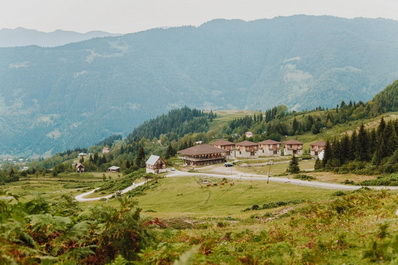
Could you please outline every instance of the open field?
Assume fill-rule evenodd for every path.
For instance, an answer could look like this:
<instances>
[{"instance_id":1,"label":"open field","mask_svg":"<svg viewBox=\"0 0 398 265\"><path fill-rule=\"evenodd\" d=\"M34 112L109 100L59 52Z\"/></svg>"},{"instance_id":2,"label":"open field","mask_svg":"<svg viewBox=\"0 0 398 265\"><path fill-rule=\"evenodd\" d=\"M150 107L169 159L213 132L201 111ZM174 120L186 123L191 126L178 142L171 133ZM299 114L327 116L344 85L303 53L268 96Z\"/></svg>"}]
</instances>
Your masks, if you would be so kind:
<instances>
[{"instance_id":1,"label":"open field","mask_svg":"<svg viewBox=\"0 0 398 265\"><path fill-rule=\"evenodd\" d=\"M145 211L149 210L155 211L154 216L165 217L196 216L242 216L251 214L243 214L242 210L255 204L261 205L270 202L301 199L306 200L320 200L329 198L334 191L332 190L324 190L285 184L270 183L268 184L264 181L234 181L232 186L232 180L220 186L222 180L218 179L195 177L176 177L160 179L158 186L149 191L144 195L137 198L140 206ZM207 186L208 183L218 183L218 186Z\"/></svg>"}]
</instances>

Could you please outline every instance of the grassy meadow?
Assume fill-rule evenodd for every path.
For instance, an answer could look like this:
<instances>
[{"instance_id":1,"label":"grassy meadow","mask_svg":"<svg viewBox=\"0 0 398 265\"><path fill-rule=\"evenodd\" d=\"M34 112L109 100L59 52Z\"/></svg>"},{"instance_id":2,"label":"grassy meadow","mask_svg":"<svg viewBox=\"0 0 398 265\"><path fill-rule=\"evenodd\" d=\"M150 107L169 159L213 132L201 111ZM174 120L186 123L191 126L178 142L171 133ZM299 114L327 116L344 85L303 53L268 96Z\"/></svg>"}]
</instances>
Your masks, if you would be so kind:
<instances>
[{"instance_id":1,"label":"grassy meadow","mask_svg":"<svg viewBox=\"0 0 398 265\"><path fill-rule=\"evenodd\" d=\"M144 211L149 211L151 215L161 217L179 217L183 216L200 217L208 217L245 216L249 215L242 212L245 208L250 207L255 204L262 205L269 202L297 200L298 199L316 201L328 199L334 191L330 190L324 190L286 184L279 184L271 182L268 184L264 181L250 181L244 180L223 182L221 179L215 179L196 176L194 177L186 177L164 178L160 180L158 184L144 195L137 197L140 206Z\"/></svg>"}]
</instances>

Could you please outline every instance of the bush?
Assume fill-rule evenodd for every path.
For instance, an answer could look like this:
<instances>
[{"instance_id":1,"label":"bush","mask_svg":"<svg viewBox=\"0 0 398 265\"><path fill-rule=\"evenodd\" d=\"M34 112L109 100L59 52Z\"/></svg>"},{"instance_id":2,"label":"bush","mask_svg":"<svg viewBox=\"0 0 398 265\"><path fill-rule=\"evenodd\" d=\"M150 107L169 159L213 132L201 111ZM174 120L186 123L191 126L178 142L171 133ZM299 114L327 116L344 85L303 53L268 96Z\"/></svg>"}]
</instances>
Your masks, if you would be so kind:
<instances>
[{"instance_id":1,"label":"bush","mask_svg":"<svg viewBox=\"0 0 398 265\"><path fill-rule=\"evenodd\" d=\"M376 179L368 180L363 181L359 183L360 185L365 186L398 186L398 174L388 174L390 175L385 175L377 177Z\"/></svg>"},{"instance_id":2,"label":"bush","mask_svg":"<svg viewBox=\"0 0 398 265\"><path fill-rule=\"evenodd\" d=\"M337 191L333 193L332 196L343 196L347 195L347 193L343 191Z\"/></svg>"},{"instance_id":3,"label":"bush","mask_svg":"<svg viewBox=\"0 0 398 265\"><path fill-rule=\"evenodd\" d=\"M346 180L342 182L342 184L351 185L355 185L356 183L354 181L350 180Z\"/></svg>"},{"instance_id":4,"label":"bush","mask_svg":"<svg viewBox=\"0 0 398 265\"><path fill-rule=\"evenodd\" d=\"M297 175L292 178L296 179L305 180L309 181L316 180L316 178L312 176L306 175Z\"/></svg>"}]
</instances>

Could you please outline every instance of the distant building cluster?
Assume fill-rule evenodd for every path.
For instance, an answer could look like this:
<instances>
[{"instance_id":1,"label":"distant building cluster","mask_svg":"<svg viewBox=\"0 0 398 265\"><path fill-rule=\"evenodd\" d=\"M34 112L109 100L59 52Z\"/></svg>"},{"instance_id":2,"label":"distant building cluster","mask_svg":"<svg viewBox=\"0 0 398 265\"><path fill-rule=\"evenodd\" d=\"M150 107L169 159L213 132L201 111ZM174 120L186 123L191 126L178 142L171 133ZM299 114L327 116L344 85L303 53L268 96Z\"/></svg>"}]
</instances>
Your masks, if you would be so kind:
<instances>
[{"instance_id":1,"label":"distant building cluster","mask_svg":"<svg viewBox=\"0 0 398 265\"><path fill-rule=\"evenodd\" d=\"M257 158L261 156L278 156L282 155L282 149L284 155L294 155L298 156L303 155L303 143L296 140L288 140L283 142L283 149L282 147L282 143L274 140L267 140L257 143L246 140L238 143L234 143L226 140L220 140L210 144L202 144L178 151L180 157L186 165L195 166L208 165L225 162L227 158L231 159L238 158ZM311 156L317 156L325 149L326 143L324 142L318 142L311 144Z\"/></svg>"}]
</instances>

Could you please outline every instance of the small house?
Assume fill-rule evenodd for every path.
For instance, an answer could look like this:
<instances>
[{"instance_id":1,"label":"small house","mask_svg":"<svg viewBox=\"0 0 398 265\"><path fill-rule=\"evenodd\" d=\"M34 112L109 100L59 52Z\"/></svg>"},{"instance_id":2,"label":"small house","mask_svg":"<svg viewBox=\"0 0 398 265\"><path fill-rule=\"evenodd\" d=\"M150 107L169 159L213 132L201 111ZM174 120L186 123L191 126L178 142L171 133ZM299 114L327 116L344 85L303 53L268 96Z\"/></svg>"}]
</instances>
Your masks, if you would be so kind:
<instances>
[{"instance_id":1,"label":"small house","mask_svg":"<svg viewBox=\"0 0 398 265\"><path fill-rule=\"evenodd\" d=\"M88 155L87 153L81 152L83 153L79 153L78 155L81 159L82 158Z\"/></svg>"},{"instance_id":2,"label":"small house","mask_svg":"<svg viewBox=\"0 0 398 265\"><path fill-rule=\"evenodd\" d=\"M237 157L254 157L257 155L258 149L258 144L250 141L249 141L246 140L236 144L235 155Z\"/></svg>"},{"instance_id":3,"label":"small house","mask_svg":"<svg viewBox=\"0 0 398 265\"><path fill-rule=\"evenodd\" d=\"M102 149L102 153L105 154L109 153L110 151L110 149L105 147L105 148Z\"/></svg>"},{"instance_id":4,"label":"small house","mask_svg":"<svg viewBox=\"0 0 398 265\"><path fill-rule=\"evenodd\" d=\"M166 171L166 164L164 160L159 156L155 155L151 155L147 161L146 162L146 173L152 173L156 174L161 173Z\"/></svg>"},{"instance_id":5,"label":"small house","mask_svg":"<svg viewBox=\"0 0 398 265\"><path fill-rule=\"evenodd\" d=\"M112 166L108 168L108 172L113 173L120 172L120 167L116 166Z\"/></svg>"},{"instance_id":6,"label":"small house","mask_svg":"<svg viewBox=\"0 0 398 265\"><path fill-rule=\"evenodd\" d=\"M252 138L253 136L253 132L249 131L245 133L245 137L248 138Z\"/></svg>"},{"instance_id":7,"label":"small house","mask_svg":"<svg viewBox=\"0 0 398 265\"><path fill-rule=\"evenodd\" d=\"M326 146L326 142L320 141L321 142L316 142L311 144L310 147L311 148L310 153L313 156L318 156L320 152L324 151Z\"/></svg>"},{"instance_id":8,"label":"small house","mask_svg":"<svg viewBox=\"0 0 398 265\"><path fill-rule=\"evenodd\" d=\"M272 140L264 140L266 141L259 142L259 154L262 154L266 156L277 156L281 155L281 142L276 141Z\"/></svg>"},{"instance_id":9,"label":"small house","mask_svg":"<svg viewBox=\"0 0 398 265\"><path fill-rule=\"evenodd\" d=\"M84 171L84 165L80 163L76 164L76 172L79 173L83 173Z\"/></svg>"},{"instance_id":10,"label":"small house","mask_svg":"<svg viewBox=\"0 0 398 265\"><path fill-rule=\"evenodd\" d=\"M289 140L284 142L284 155L302 155L303 153L303 143L296 140Z\"/></svg>"},{"instance_id":11,"label":"small house","mask_svg":"<svg viewBox=\"0 0 398 265\"><path fill-rule=\"evenodd\" d=\"M221 140L214 142L212 145L215 147L226 150L226 154L229 155L230 155L231 151L235 150L235 143L228 141L224 140Z\"/></svg>"}]
</instances>

